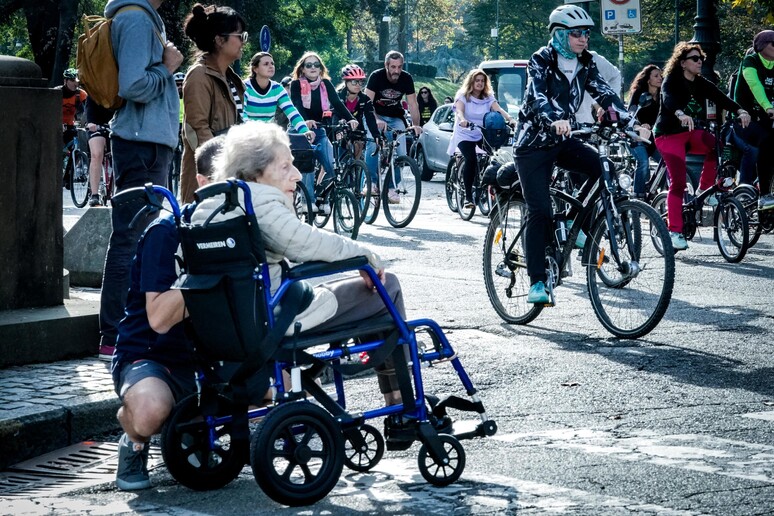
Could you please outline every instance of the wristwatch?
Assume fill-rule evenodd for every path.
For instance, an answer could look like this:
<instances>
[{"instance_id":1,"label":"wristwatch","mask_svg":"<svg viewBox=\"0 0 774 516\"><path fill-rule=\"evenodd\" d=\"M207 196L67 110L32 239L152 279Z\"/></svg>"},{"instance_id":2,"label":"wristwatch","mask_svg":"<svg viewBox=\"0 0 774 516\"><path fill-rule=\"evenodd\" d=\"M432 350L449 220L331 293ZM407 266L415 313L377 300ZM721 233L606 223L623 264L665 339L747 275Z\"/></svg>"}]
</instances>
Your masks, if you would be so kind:
<instances>
[{"instance_id":1,"label":"wristwatch","mask_svg":"<svg viewBox=\"0 0 774 516\"><path fill-rule=\"evenodd\" d=\"M686 115L685 114L682 110L677 110L676 109L675 114L678 118Z\"/></svg>"}]
</instances>

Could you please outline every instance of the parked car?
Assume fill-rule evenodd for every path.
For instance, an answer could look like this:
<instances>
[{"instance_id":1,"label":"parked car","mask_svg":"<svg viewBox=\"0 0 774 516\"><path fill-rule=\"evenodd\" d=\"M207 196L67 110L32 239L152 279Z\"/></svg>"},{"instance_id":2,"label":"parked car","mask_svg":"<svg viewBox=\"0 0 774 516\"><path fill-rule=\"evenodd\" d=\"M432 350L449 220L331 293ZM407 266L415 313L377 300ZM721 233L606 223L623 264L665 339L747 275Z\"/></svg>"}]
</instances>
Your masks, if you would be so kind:
<instances>
[{"instance_id":1,"label":"parked car","mask_svg":"<svg viewBox=\"0 0 774 516\"><path fill-rule=\"evenodd\" d=\"M436 109L429 121L425 124L414 149L414 156L420 168L422 180L429 181L437 171L445 173L450 160L447 149L452 136L454 119L453 104L444 104Z\"/></svg>"}]
</instances>

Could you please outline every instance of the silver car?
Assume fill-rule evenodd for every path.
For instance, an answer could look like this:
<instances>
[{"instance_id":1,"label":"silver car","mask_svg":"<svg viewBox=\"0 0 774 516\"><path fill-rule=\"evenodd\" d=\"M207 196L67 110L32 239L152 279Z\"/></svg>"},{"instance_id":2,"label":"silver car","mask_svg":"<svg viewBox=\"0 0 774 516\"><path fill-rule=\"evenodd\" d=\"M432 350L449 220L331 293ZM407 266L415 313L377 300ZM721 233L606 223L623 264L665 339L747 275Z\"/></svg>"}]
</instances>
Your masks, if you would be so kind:
<instances>
[{"instance_id":1,"label":"silver car","mask_svg":"<svg viewBox=\"0 0 774 516\"><path fill-rule=\"evenodd\" d=\"M451 157L446 153L452 136L454 120L453 104L444 104L436 109L431 118L422 128L422 132L413 150L416 161L420 168L422 180L429 181L437 171L445 173Z\"/></svg>"}]
</instances>

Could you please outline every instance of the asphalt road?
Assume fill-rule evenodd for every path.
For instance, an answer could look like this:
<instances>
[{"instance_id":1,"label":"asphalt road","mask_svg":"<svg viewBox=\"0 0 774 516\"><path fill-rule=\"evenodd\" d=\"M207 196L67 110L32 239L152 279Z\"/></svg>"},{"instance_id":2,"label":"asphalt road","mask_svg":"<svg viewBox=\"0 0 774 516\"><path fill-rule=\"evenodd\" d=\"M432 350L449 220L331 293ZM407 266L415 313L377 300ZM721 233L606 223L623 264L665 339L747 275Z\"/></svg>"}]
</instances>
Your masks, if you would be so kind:
<instances>
[{"instance_id":1,"label":"asphalt road","mask_svg":"<svg viewBox=\"0 0 774 516\"><path fill-rule=\"evenodd\" d=\"M440 177L425 186L419 214L409 228L393 230L380 218L375 226L362 228L359 239L384 257L402 282L410 317L432 317L442 324L500 429L495 437L464 442L468 462L461 479L447 488L430 487L417 472L417 445L404 452L389 452L370 474L346 471L331 494L313 507L297 510L283 508L266 497L254 482L249 466L229 487L199 494L180 486L159 466L152 473L155 488L138 494L118 492L109 481L68 492L5 501L3 512L26 513L281 514L700 514L733 515L774 514L774 353L771 327L774 320L774 236L765 234L741 264L728 264L720 257L708 227L678 256L673 299L663 321L651 334L637 341L613 339L597 321L585 292L585 279L579 271L558 291L558 306L545 310L531 325L518 327L502 323L488 302L481 273L483 237L488 219L478 216L465 223L447 210ZM462 394L451 367L441 366L423 370L428 391L438 394ZM373 378L349 379L346 388L353 406L379 406Z\"/></svg>"}]
</instances>

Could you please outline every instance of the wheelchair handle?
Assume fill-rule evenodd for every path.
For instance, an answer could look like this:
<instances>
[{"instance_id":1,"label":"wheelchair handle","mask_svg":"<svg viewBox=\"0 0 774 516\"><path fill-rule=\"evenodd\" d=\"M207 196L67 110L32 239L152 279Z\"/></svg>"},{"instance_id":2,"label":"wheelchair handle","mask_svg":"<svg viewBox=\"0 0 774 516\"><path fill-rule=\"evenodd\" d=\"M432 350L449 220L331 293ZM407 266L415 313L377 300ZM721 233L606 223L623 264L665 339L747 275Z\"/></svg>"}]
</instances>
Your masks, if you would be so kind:
<instances>
[{"instance_id":1,"label":"wheelchair handle","mask_svg":"<svg viewBox=\"0 0 774 516\"><path fill-rule=\"evenodd\" d=\"M225 181L210 184L196 190L194 197L197 204L208 198L223 194L226 196L226 200L221 207L212 213L220 212L224 208L231 208L240 206L237 192L240 188L244 193L245 199L244 206L245 212L249 215L254 215L251 199L251 192L245 181L231 178Z\"/></svg>"},{"instance_id":2,"label":"wheelchair handle","mask_svg":"<svg viewBox=\"0 0 774 516\"><path fill-rule=\"evenodd\" d=\"M165 198L169 203L176 222L180 220L181 214L179 206L175 197L169 190L161 186L150 183L146 183L144 186L127 189L119 193L112 197L111 201L114 207L127 203L140 200L144 201L144 205L133 218L129 225L129 228L134 228L139 220L144 217L157 213L165 209L163 203Z\"/></svg>"}]
</instances>

